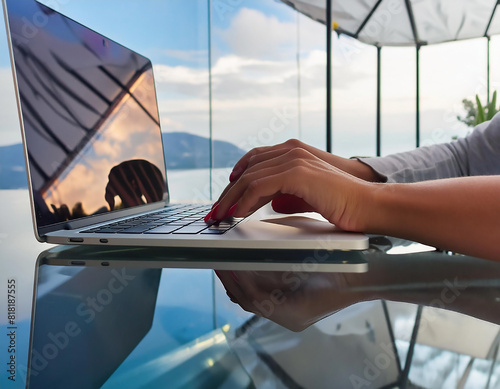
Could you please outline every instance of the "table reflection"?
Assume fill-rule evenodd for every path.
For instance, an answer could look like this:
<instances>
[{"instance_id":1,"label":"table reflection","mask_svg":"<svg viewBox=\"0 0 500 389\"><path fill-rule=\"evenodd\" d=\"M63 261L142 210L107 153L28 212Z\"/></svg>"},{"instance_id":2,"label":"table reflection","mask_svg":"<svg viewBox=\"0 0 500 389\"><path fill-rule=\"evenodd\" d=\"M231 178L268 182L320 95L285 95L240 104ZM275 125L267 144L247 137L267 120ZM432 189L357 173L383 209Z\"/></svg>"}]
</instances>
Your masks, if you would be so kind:
<instances>
[{"instance_id":1,"label":"table reflection","mask_svg":"<svg viewBox=\"0 0 500 389\"><path fill-rule=\"evenodd\" d=\"M284 272L238 271L238 259L232 261L239 282L247 286L257 315L244 312L239 306L230 302L223 285L211 270L173 269L168 265L181 260L177 251L164 250L164 263L157 261L153 268L141 267L140 256L144 262L159 255L155 249L61 247L42 253L39 258L31 348L30 388L63 387L102 388L220 388L306 388L421 387L430 388L496 386L500 376L497 361L500 317L494 308L499 301L500 265L494 262L436 252L410 252L423 248L379 237L371 240L373 244L365 254L369 264L368 273L290 273L286 276L301 279L299 285L283 283ZM290 323L305 320L304 311L324 295L334 302L328 308L337 311L300 332L289 331ZM266 311L262 308L279 289L287 298ZM123 267L132 256L136 256L135 266ZM98 258L95 267L87 260L91 257ZM307 317L315 322L322 315Z\"/></svg>"},{"instance_id":2,"label":"table reflection","mask_svg":"<svg viewBox=\"0 0 500 389\"><path fill-rule=\"evenodd\" d=\"M58 387L88 388L100 387L111 374L125 359L150 329L154 313L161 269L106 269L41 266L38 273L37 298L36 296L33 333L31 348L30 386L43 388L52 387L54 381Z\"/></svg>"}]
</instances>

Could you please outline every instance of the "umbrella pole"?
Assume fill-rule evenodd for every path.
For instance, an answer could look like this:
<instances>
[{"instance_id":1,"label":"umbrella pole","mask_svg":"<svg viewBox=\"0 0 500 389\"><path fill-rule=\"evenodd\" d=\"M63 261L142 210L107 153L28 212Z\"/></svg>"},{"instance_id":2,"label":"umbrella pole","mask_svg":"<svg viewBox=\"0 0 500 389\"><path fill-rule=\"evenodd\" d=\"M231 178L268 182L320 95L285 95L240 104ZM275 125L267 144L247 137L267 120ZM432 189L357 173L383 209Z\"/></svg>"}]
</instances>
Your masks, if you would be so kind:
<instances>
[{"instance_id":1,"label":"umbrella pole","mask_svg":"<svg viewBox=\"0 0 500 389\"><path fill-rule=\"evenodd\" d=\"M331 69L332 67L332 23L331 4L331 0L326 0L326 29L327 37L326 42L327 48L326 81L327 85L326 86L327 93L326 100L326 116L326 151L330 153L332 152L332 121L331 115L332 95L331 91L332 87L331 83L332 79Z\"/></svg>"}]
</instances>

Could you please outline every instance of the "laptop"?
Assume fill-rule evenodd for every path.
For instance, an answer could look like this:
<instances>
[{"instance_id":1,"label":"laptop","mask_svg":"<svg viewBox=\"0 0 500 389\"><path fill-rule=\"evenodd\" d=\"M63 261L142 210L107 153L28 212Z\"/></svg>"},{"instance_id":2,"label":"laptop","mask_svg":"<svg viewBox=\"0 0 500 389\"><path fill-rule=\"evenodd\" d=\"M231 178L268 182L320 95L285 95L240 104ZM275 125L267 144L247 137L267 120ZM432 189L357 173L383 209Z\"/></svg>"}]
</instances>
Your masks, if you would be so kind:
<instances>
[{"instance_id":1,"label":"laptop","mask_svg":"<svg viewBox=\"0 0 500 389\"><path fill-rule=\"evenodd\" d=\"M169 199L166 167L152 65L149 59L33 0L2 0L3 4L24 146L35 235L39 241L58 244L76 244L110 246L150 246L183 248L315 250L365 250L368 246L368 238L363 234L342 231L315 213L287 215L276 214L268 205L245 219L228 219L216 224L206 224L202 218L210 209L210 204L172 204Z\"/></svg>"}]
</instances>

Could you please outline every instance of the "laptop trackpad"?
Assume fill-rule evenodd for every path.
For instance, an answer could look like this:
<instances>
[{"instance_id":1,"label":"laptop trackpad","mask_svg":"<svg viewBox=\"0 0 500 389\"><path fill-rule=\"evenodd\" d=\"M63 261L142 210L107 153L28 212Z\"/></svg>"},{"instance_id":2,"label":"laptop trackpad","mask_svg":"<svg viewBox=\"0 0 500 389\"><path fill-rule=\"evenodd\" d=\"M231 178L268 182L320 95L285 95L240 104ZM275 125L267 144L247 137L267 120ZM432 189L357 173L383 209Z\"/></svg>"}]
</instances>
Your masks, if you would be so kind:
<instances>
[{"instance_id":1,"label":"laptop trackpad","mask_svg":"<svg viewBox=\"0 0 500 389\"><path fill-rule=\"evenodd\" d=\"M308 216L296 215L291 215L293 216L275 217L262 219L259 221L266 223L283 226L304 231L305 232L314 234L325 233L329 233L340 230L338 228L327 221L320 220Z\"/></svg>"},{"instance_id":2,"label":"laptop trackpad","mask_svg":"<svg viewBox=\"0 0 500 389\"><path fill-rule=\"evenodd\" d=\"M311 237L327 236L331 237L333 233L349 234L329 222L318 213L313 212L290 214L292 215L276 213L269 204L260 209L238 226L236 230L240 235L253 239L262 239L266 240L279 239L294 240L311 239Z\"/></svg>"}]
</instances>

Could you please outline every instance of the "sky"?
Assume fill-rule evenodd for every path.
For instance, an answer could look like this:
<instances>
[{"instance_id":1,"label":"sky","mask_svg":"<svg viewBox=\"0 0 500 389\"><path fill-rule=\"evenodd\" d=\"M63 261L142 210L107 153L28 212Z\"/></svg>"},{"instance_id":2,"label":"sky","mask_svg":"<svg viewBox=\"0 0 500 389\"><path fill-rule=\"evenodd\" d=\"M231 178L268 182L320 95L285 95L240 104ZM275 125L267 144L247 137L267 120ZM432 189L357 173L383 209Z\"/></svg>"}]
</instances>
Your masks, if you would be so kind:
<instances>
[{"instance_id":1,"label":"sky","mask_svg":"<svg viewBox=\"0 0 500 389\"><path fill-rule=\"evenodd\" d=\"M266 0L246 1L212 1L211 58L212 72L212 133L214 138L228 140L246 150L258 145L278 143L292 137L298 137L320 148L325 148L326 62L324 26L301 15L279 2ZM205 1L110 0L105 2L94 0L43 0L46 4L113 39L151 58L154 65L160 114L163 131L184 131L203 136L210 135L208 9ZM486 76L486 47L483 39L427 46L421 49L421 142L425 144L438 143L468 132L454 118L461 113L461 99L479 94L483 96ZM333 151L342 156L375 154L376 73L376 48L345 37L333 39ZM410 149L415 146L415 51L409 48L383 48L382 53L382 154ZM19 143L20 139L5 33L0 31L0 114L0 145ZM492 61L492 82L498 84L500 65ZM500 46L494 37L491 49Z\"/></svg>"}]
</instances>

